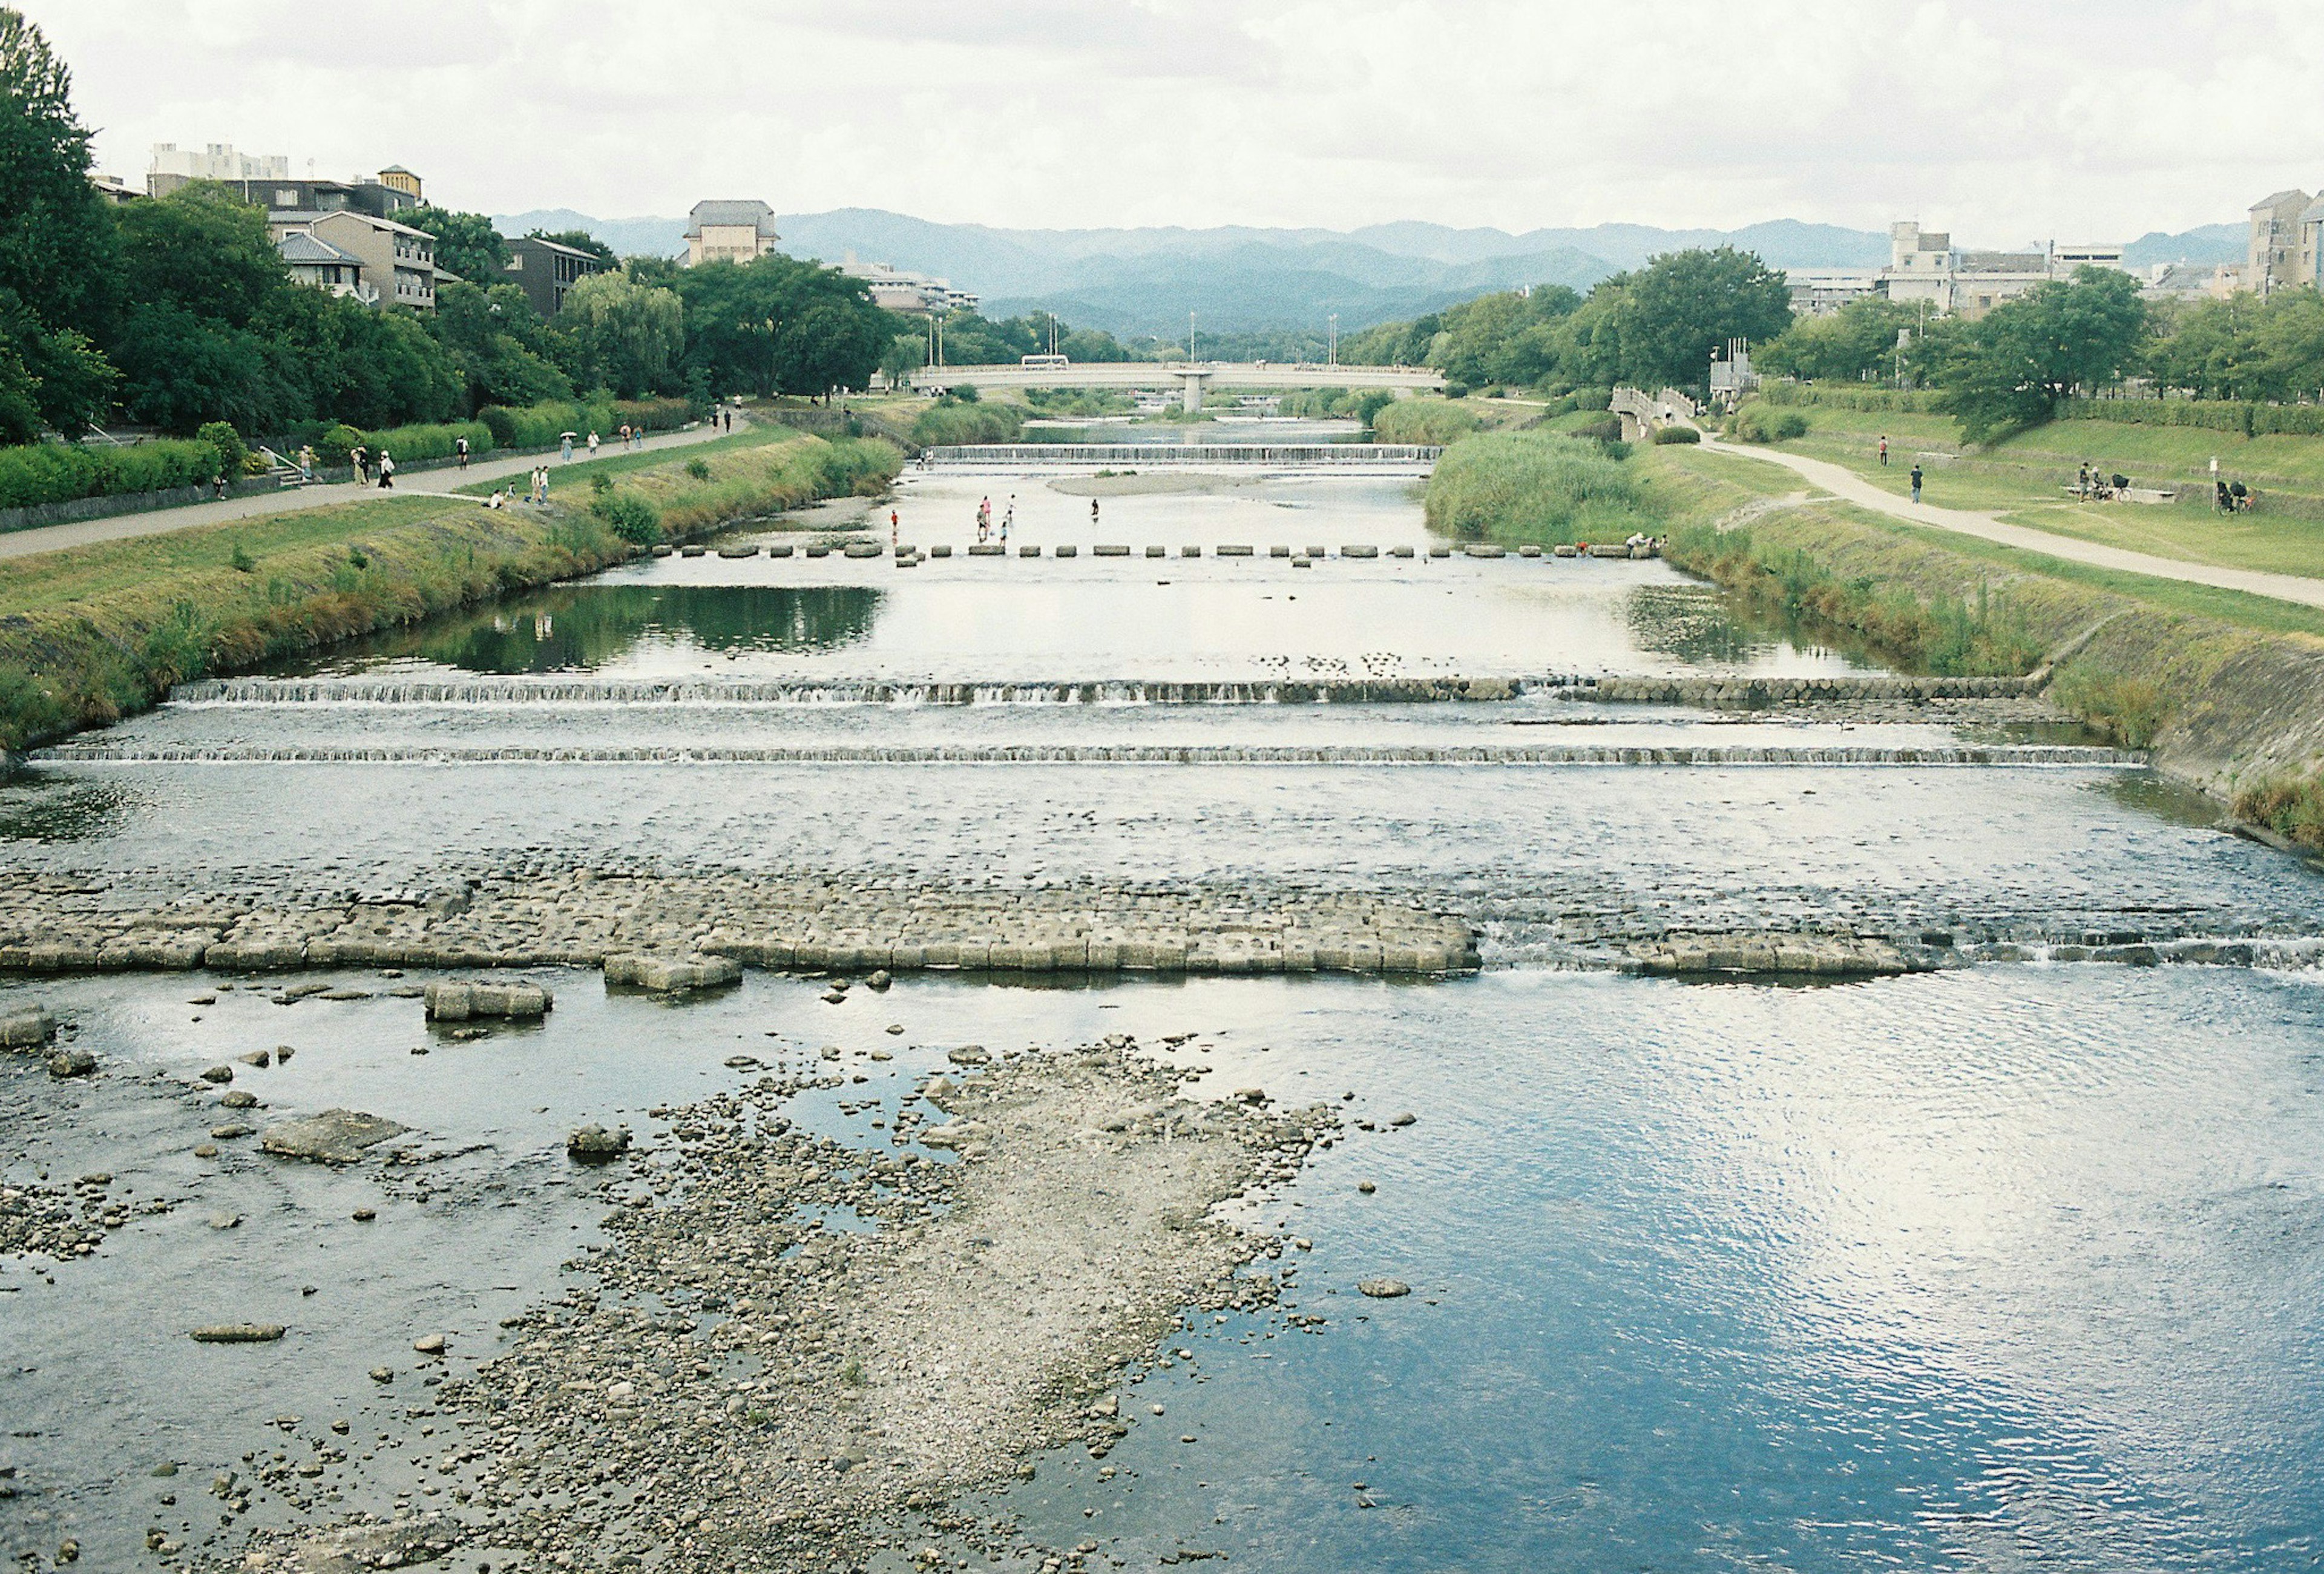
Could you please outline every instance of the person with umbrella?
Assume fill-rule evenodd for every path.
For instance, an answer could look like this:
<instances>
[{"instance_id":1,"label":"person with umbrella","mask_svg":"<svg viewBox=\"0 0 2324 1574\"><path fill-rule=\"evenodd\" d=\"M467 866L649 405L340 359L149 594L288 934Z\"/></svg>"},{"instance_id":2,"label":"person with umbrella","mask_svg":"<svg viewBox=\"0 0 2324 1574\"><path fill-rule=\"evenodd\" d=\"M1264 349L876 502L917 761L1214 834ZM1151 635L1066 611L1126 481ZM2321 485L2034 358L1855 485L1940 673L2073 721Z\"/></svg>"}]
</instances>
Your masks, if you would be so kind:
<instances>
[{"instance_id":1,"label":"person with umbrella","mask_svg":"<svg viewBox=\"0 0 2324 1574\"><path fill-rule=\"evenodd\" d=\"M568 463L572 460L574 452L574 444L578 433L568 430L560 433L560 456L562 462Z\"/></svg>"}]
</instances>

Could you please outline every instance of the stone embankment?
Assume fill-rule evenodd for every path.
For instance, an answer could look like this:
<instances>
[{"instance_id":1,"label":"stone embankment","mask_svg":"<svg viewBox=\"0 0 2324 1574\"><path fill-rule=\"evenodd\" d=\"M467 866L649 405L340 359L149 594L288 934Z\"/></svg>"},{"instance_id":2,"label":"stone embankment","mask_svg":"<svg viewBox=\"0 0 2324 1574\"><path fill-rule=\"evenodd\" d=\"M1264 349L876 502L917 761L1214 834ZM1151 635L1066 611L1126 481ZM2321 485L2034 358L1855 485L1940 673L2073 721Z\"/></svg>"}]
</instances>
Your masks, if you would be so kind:
<instances>
[{"instance_id":1,"label":"stone embankment","mask_svg":"<svg viewBox=\"0 0 2324 1574\"><path fill-rule=\"evenodd\" d=\"M1334 972L1437 974L1477 968L1477 932L1467 919L1361 894L1323 894L1277 902L1205 891L1155 891L1120 887L1028 890L881 891L834 881L773 875L622 876L585 870L569 874L496 879L430 898L397 892L327 902L255 893L212 893L140 906L131 896L78 878L24 876L0 891L0 972L195 970L260 972L334 965L460 969L613 964L617 979L651 988L681 987L635 971L650 964L692 968L704 957L765 968L915 971L932 968L1049 973L1204 973Z\"/></svg>"}]
</instances>

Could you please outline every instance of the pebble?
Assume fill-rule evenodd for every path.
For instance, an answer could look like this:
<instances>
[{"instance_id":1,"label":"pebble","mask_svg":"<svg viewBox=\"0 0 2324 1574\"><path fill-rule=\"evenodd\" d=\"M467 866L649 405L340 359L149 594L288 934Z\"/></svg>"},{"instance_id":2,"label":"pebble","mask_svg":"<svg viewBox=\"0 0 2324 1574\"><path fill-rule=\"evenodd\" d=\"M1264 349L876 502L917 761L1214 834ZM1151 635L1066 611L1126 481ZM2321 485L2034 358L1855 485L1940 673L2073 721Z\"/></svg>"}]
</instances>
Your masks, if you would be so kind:
<instances>
[{"instance_id":1,"label":"pebble","mask_svg":"<svg viewBox=\"0 0 2324 1574\"><path fill-rule=\"evenodd\" d=\"M51 1077L60 1079L75 1078L90 1075L94 1072L97 1063L95 1056L87 1051L72 1050L60 1052L48 1059L47 1068Z\"/></svg>"},{"instance_id":2,"label":"pebble","mask_svg":"<svg viewBox=\"0 0 2324 1574\"><path fill-rule=\"evenodd\" d=\"M191 1330L189 1336L194 1341L208 1343L254 1343L280 1341L287 1331L283 1324L235 1323L206 1326Z\"/></svg>"},{"instance_id":3,"label":"pebble","mask_svg":"<svg viewBox=\"0 0 2324 1574\"><path fill-rule=\"evenodd\" d=\"M426 1335L414 1340L412 1348L416 1352L426 1355L440 1355L446 1350L447 1337L439 1333Z\"/></svg>"},{"instance_id":4,"label":"pebble","mask_svg":"<svg viewBox=\"0 0 2324 1574\"><path fill-rule=\"evenodd\" d=\"M222 1108L236 1109L254 1109L260 1106L260 1101L254 1095L244 1090L235 1089L228 1091L218 1100Z\"/></svg>"},{"instance_id":5,"label":"pebble","mask_svg":"<svg viewBox=\"0 0 2324 1574\"><path fill-rule=\"evenodd\" d=\"M350 1216L354 1222L370 1222L377 1219L375 1210L367 1207L355 1209Z\"/></svg>"},{"instance_id":6,"label":"pebble","mask_svg":"<svg viewBox=\"0 0 2324 1574\"><path fill-rule=\"evenodd\" d=\"M212 1215L207 1221L209 1228L215 1230L226 1230L236 1228L243 1222L241 1215L229 1212L222 1212Z\"/></svg>"},{"instance_id":7,"label":"pebble","mask_svg":"<svg viewBox=\"0 0 2324 1574\"><path fill-rule=\"evenodd\" d=\"M221 1064L209 1067L199 1073L201 1081L216 1084L223 1084L232 1082L235 1074L231 1066Z\"/></svg>"},{"instance_id":8,"label":"pebble","mask_svg":"<svg viewBox=\"0 0 2324 1574\"><path fill-rule=\"evenodd\" d=\"M1410 1294L1410 1286L1403 1281L1390 1277L1362 1280L1358 1286L1360 1293L1367 1297L1379 1299L1399 1298Z\"/></svg>"},{"instance_id":9,"label":"pebble","mask_svg":"<svg viewBox=\"0 0 2324 1574\"><path fill-rule=\"evenodd\" d=\"M1374 1194L1378 1189L1375 1183L1369 1180L1359 1182L1357 1188L1360 1193L1367 1195Z\"/></svg>"}]
</instances>

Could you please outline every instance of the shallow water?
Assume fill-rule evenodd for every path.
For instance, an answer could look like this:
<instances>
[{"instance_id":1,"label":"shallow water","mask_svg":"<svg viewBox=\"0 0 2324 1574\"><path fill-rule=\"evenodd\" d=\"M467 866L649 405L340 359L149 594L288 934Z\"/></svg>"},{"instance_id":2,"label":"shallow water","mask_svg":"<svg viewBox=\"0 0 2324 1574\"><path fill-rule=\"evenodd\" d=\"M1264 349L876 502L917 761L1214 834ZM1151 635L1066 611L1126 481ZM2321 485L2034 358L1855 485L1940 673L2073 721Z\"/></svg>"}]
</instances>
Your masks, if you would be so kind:
<instances>
[{"instance_id":1,"label":"shallow water","mask_svg":"<svg viewBox=\"0 0 2324 1574\"><path fill-rule=\"evenodd\" d=\"M1370 1120L1254 1220L1312 1240L1292 1301L1329 1321L1320 1334L1250 1318L1188 1330L1194 1360L1147 1373L1111 1483L1069 1455L997 1501L1054 1545L1093 1538L1136 1568L1184 1547L1262 1569L2310 1568L2320 1537L2317 1067L2324 881L2133 768L2022 752L2082 738L1888 711L1870 722L1596 704L1548 680L1600 674L1841 674L1863 661L1753 624L1661 563L1260 558L888 561L712 557L657 560L217 687L61 750L0 788L0 866L88 876L131 899L245 884L306 897L575 864L805 872L945 886L1203 885L1293 904L1313 890L1371 889L1480 919L1488 971L1436 986L1336 980L1157 980L1060 989L932 975L827 1008L812 982L768 975L678 1009L563 974L549 1023L465 1044L427 1033L412 1000L186 1003L214 980L122 977L0 986L54 1004L107 1067L93 1083L53 1084L32 1060L0 1061L6 1178L106 1172L173 1210L135 1220L91 1260L0 1270L0 1454L21 1494L0 1503L0 1550L43 1550L77 1533L94 1568L135 1563L154 1498L174 1488L180 1518L281 1413L394 1439L340 1506L425 1503L425 1391L363 1376L423 1330L453 1330L456 1363L496 1348L496 1319L559 1291L603 1209L559 1151L570 1126L696 1098L830 1041L867 1083L798 1100L799 1119L861 1142L948 1042L1052 1044L1202 1029L1220 1084L1336 1100ZM2028 944L2256 935L2263 968L1987 965L1842 988L1701 987L1567 968L1638 932L1808 924ZM1100 500L1019 477L1015 542L1425 544L1408 488L1302 478ZM190 1151L218 1117L190 1077L226 1055L288 1041L290 1065L237 1076L278 1114L364 1108L412 1125L422 1164L340 1173ZM1284 682L1453 677L1538 680L1504 703L1266 703ZM922 475L901 491L905 538L965 545L985 478ZM1522 764L1479 751L1554 745L1698 750L1692 764ZM190 1347L183 1325L234 1315L291 1323L281 1347ZM2021 750L1997 766L1835 763L1966 744ZM960 748L1075 751L1080 763L945 760ZM890 751L887 763L734 758L836 748ZM1416 1286L1409 1299L1365 1301L1354 1283L1389 1273ZM1010 685L1097 685L1074 704L1010 693ZM970 704L927 704L931 682L987 686ZM1097 759L1121 749L1179 750L1186 764Z\"/></svg>"}]
</instances>

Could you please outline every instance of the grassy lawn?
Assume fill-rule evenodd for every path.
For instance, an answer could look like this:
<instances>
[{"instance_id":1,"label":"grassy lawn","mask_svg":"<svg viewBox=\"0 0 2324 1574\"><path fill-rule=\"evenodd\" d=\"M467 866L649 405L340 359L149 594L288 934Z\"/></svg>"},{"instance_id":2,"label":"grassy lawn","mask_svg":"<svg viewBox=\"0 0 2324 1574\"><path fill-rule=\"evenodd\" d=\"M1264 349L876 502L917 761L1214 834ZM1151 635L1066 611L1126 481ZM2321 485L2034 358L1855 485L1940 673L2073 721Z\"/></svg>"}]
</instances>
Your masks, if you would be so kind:
<instances>
[{"instance_id":1,"label":"grassy lawn","mask_svg":"<svg viewBox=\"0 0 2324 1574\"><path fill-rule=\"evenodd\" d=\"M1997 512L2014 523L2127 549L2217 566L2324 577L2324 438L2281 436L2251 438L2198 428L2143 427L2093 421L2059 421L1984 449L1964 448L1949 417L1799 406L1812 426L1808 435L1779 447L1844 465L1899 497L1909 495L1909 470L1917 459L1925 468L1924 501L1941 506ZM2105 474L2124 474L2139 484L2180 488L2181 501L2171 505L2073 502L2065 492L2085 460ZM2243 479L2262 493L2261 506L2246 515L2223 518L2211 507L2209 461L2217 456L2224 476ZM1891 464L1877 463L1877 442L1884 433L1890 438Z\"/></svg>"},{"instance_id":2,"label":"grassy lawn","mask_svg":"<svg viewBox=\"0 0 2324 1574\"><path fill-rule=\"evenodd\" d=\"M683 466L686 462L698 457L709 463L720 456L781 442L797 442L801 435L797 430L770 423L753 425L729 436L691 445L678 452L666 448L630 452L609 451L595 460L578 459L568 465L548 459L552 500L575 488L586 489L592 475L602 474L615 478L656 466ZM496 490L524 487L524 476L521 475L475 482L456 488L461 494L483 497Z\"/></svg>"},{"instance_id":3,"label":"grassy lawn","mask_svg":"<svg viewBox=\"0 0 2324 1574\"><path fill-rule=\"evenodd\" d=\"M1752 500L1809 494L1835 516L1974 560L2129 596L2165 611L2210 618L2257 631L2324 637L2324 612L2250 594L2081 565L1946 530L1915 526L1816 493L1798 474L1771 463L1676 446L1639 450L1631 463L1646 465L1651 483L1674 526L1706 521ZM2198 527L2282 529L2284 523L2250 515L2230 523L2198 511ZM2181 510L2135 507L2136 519L2108 513L2106 523L2172 522ZM2103 537L2090 538L2167 556L2190 557L2185 551L2166 551L2161 539ZM2317 531L2316 564L2324 565L2324 531ZM2011 513L2013 522L2034 522ZM1892 430L1892 459L1897 435Z\"/></svg>"}]
</instances>

